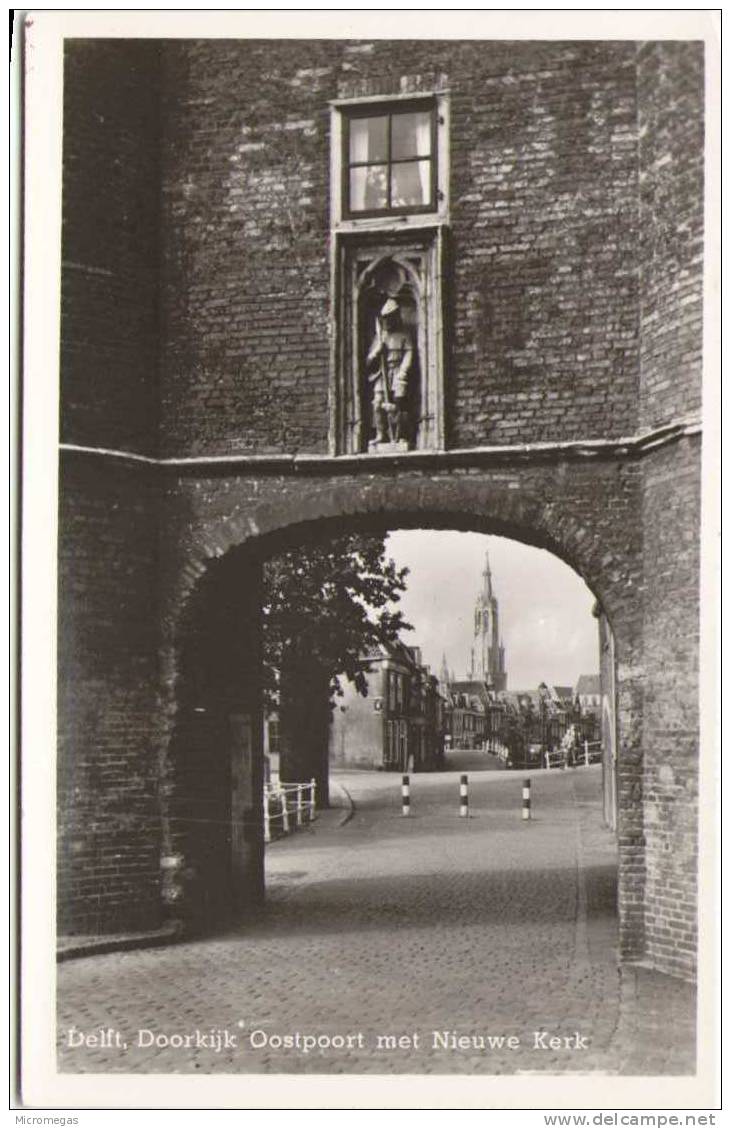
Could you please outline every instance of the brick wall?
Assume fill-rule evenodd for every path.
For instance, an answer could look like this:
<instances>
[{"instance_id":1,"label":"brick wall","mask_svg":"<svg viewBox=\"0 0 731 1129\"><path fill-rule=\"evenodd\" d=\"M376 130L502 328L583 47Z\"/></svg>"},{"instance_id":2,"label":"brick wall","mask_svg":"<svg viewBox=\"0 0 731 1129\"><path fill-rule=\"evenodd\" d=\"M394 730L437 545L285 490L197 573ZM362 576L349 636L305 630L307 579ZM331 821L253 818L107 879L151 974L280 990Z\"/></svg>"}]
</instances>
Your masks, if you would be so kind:
<instances>
[{"instance_id":1,"label":"brick wall","mask_svg":"<svg viewBox=\"0 0 731 1129\"><path fill-rule=\"evenodd\" d=\"M60 933L93 933L155 926L160 918L159 867L161 845L157 716L158 688L157 577L157 485L144 470L114 466L83 456L63 457L60 498L58 669L58 896Z\"/></svg>"},{"instance_id":2,"label":"brick wall","mask_svg":"<svg viewBox=\"0 0 731 1129\"><path fill-rule=\"evenodd\" d=\"M659 453L644 463L643 548L645 576L643 723L647 954L657 966L675 974L693 975L696 943L697 817L699 743L697 693L699 613L699 445L686 443L672 452ZM640 426L653 427L701 410L703 240L703 44L650 43L638 51L641 271L642 282Z\"/></svg>"},{"instance_id":3,"label":"brick wall","mask_svg":"<svg viewBox=\"0 0 731 1129\"><path fill-rule=\"evenodd\" d=\"M631 433L635 423L638 373L637 168L635 48L627 44L254 42L206 41L165 46L163 137L164 296L163 445L169 454L326 450L328 426L329 200L329 98L447 87L451 90L451 222L455 278L448 288L453 347L446 373L450 445L524 442Z\"/></svg>"},{"instance_id":4,"label":"brick wall","mask_svg":"<svg viewBox=\"0 0 731 1129\"><path fill-rule=\"evenodd\" d=\"M682 450L657 454L645 463L643 509L645 575L653 580L646 587L644 616L643 793L645 820L647 891L647 954L658 967L675 974L693 971L697 932L696 911L699 736L698 696L699 595L698 591L700 466L696 442Z\"/></svg>"},{"instance_id":5,"label":"brick wall","mask_svg":"<svg viewBox=\"0 0 731 1129\"><path fill-rule=\"evenodd\" d=\"M642 290L641 317L641 370L642 390L640 422L650 428L699 411L701 400L703 267L703 44L649 43L639 48L637 77L639 98L640 238Z\"/></svg>"},{"instance_id":6,"label":"brick wall","mask_svg":"<svg viewBox=\"0 0 731 1129\"><path fill-rule=\"evenodd\" d=\"M157 445L158 257L159 184L158 163L158 48L154 42L67 40L65 53L63 162L61 400L61 437L66 442L154 453Z\"/></svg>"},{"instance_id":7,"label":"brick wall","mask_svg":"<svg viewBox=\"0 0 731 1129\"><path fill-rule=\"evenodd\" d=\"M164 357L162 395L162 444L167 453L293 450L326 450L328 421L328 297L327 98L332 96L332 85L314 77L298 80L298 70L323 66L329 75L328 44L207 41L166 45L164 52L163 238L164 244Z\"/></svg>"}]
</instances>

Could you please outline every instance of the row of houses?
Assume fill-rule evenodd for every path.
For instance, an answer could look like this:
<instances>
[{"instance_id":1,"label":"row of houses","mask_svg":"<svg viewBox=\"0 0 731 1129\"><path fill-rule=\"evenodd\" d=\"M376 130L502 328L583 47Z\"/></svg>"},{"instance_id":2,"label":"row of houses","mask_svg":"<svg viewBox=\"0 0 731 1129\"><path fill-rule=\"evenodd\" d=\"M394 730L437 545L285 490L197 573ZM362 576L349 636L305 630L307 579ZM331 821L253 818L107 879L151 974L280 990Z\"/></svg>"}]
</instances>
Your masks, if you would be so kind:
<instances>
[{"instance_id":1,"label":"row of houses","mask_svg":"<svg viewBox=\"0 0 731 1129\"><path fill-rule=\"evenodd\" d=\"M544 749L557 748L570 726L574 726L579 739L594 740L598 733L601 704L600 679L598 675L581 675L575 687L542 683L534 690L516 691L494 690L484 683L472 681L452 681L444 688L451 705L450 746L455 749L483 747L491 752L502 754L509 745L538 744Z\"/></svg>"},{"instance_id":2,"label":"row of houses","mask_svg":"<svg viewBox=\"0 0 731 1129\"><path fill-rule=\"evenodd\" d=\"M542 684L534 691L495 690L480 680L452 681L445 685L422 661L420 649L399 643L370 654L362 660L368 688L367 697L360 696L349 682L334 710L330 733L330 762L333 767L375 768L403 772L435 771L445 766L445 753L451 749L482 749L496 753L514 752L516 763L527 743L538 743L544 750L557 747L572 724L581 739L593 740L598 733L601 695L598 676L582 675L575 687Z\"/></svg>"}]
</instances>

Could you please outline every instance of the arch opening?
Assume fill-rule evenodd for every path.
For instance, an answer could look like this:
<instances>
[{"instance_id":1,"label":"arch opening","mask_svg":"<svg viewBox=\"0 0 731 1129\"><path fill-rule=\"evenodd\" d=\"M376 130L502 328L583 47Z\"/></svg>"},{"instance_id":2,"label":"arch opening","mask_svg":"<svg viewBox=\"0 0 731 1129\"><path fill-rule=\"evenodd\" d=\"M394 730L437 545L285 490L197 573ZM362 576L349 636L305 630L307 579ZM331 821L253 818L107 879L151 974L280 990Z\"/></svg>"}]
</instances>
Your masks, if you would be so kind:
<instances>
[{"instance_id":1,"label":"arch opening","mask_svg":"<svg viewBox=\"0 0 731 1129\"><path fill-rule=\"evenodd\" d=\"M278 776L277 752L281 752L282 726L276 710L264 704L262 609L266 564L278 555L307 552L338 537L353 535L382 539L397 529L414 536L419 529L448 537L486 534L519 546L524 554L552 543L549 533L521 529L522 537L504 538L510 523L438 512L425 521L425 514L412 511L399 514L363 514L300 522L238 543L207 562L177 626L174 721L168 754L166 821L168 855L180 862L168 877L166 897L173 911L186 917L194 928L207 928L261 903L264 896L264 836L262 795L268 771ZM545 771L548 746L557 753L570 726L577 703L557 711L538 687L512 687L535 692L533 715L520 721L524 731L519 755L510 755L505 728L506 698L497 706L501 691L510 692L506 681L483 713L457 706L463 725L458 743L444 742L445 731L426 732L425 724L390 725L394 718L384 717L381 763L367 766L373 771L441 771L458 768L457 744L468 746L467 732L499 763L495 768ZM610 656L602 660L597 646L596 670L579 673L612 676L600 701L596 726L590 734L585 727L574 744L602 742L605 821L615 826L617 738L614 634L595 587L586 593L595 610ZM328 803L329 769L347 764L342 727L342 701L333 710L326 744L319 762L305 759L295 780L317 780L320 803ZM495 609L485 606L479 619L470 613L469 630L494 631ZM371 700L348 692L355 706L364 701L370 711L376 696L370 687ZM431 657L429 677L438 679L437 662ZM462 682L475 681L465 661ZM546 687L560 685L560 680L540 679ZM558 725L554 723L554 713L563 713ZM573 552L563 548L562 561Z\"/></svg>"}]
</instances>

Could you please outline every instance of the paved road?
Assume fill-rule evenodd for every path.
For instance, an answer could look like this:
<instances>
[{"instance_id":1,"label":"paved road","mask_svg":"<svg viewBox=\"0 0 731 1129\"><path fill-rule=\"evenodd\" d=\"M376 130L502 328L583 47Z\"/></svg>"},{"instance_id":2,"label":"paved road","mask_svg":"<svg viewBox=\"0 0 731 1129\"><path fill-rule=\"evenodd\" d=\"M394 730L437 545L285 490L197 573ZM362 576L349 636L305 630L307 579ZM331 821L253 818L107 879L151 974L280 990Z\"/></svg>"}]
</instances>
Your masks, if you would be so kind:
<instances>
[{"instance_id":1,"label":"paved road","mask_svg":"<svg viewBox=\"0 0 731 1129\"><path fill-rule=\"evenodd\" d=\"M483 771L470 776L470 819L458 817L460 762L452 772L412 777L412 817L400 815L400 775L343 772L334 791L355 803L351 818L343 824L344 812L329 812L311 828L274 843L267 849L267 908L223 936L159 949L86 958L59 965L59 1068L73 1071L383 1073L644 1072L637 1048L653 1037L653 1073L686 1073L692 1065L692 1000L687 987L651 973L654 1007L650 1032L635 979L630 1000L623 999L616 963L615 845L599 818L599 768L533 774L533 821L521 821L522 773ZM69 1046L69 1028L89 1034L112 1028L111 1046Z\"/></svg>"},{"instance_id":2,"label":"paved road","mask_svg":"<svg viewBox=\"0 0 731 1129\"><path fill-rule=\"evenodd\" d=\"M471 750L456 749L446 752L445 757L446 769L459 772L490 771L504 771L505 767L503 763L498 757L479 749Z\"/></svg>"}]
</instances>

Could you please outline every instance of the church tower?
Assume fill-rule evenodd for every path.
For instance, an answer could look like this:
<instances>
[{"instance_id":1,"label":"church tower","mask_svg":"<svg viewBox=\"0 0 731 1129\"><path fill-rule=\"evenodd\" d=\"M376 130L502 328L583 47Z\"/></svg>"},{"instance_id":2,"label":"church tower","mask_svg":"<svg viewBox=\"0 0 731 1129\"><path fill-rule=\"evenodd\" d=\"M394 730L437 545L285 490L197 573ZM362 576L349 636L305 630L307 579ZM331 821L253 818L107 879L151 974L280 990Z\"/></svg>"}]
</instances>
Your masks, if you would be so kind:
<instances>
[{"instance_id":1,"label":"church tower","mask_svg":"<svg viewBox=\"0 0 731 1129\"><path fill-rule=\"evenodd\" d=\"M444 695L448 695L450 685L454 678L450 673L447 665L446 654L443 653L438 681L439 691Z\"/></svg>"},{"instance_id":2,"label":"church tower","mask_svg":"<svg viewBox=\"0 0 731 1129\"><path fill-rule=\"evenodd\" d=\"M486 554L485 565L482 576L482 587L476 601L474 617L474 636L471 661L471 675L474 680L485 682L494 690L501 691L506 689L507 679L504 649L500 636L498 599L494 594L488 553Z\"/></svg>"}]
</instances>

